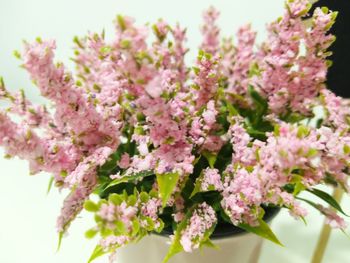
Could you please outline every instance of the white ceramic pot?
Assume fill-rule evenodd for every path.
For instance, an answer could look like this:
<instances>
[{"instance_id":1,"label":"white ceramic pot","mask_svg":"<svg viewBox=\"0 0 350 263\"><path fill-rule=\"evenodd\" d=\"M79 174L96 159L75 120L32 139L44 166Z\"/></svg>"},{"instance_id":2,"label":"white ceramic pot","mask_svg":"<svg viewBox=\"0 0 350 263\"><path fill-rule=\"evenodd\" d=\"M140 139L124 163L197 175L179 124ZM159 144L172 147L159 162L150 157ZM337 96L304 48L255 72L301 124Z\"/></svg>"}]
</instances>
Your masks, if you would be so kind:
<instances>
[{"instance_id":1,"label":"white ceramic pot","mask_svg":"<svg viewBox=\"0 0 350 263\"><path fill-rule=\"evenodd\" d=\"M220 263L257 263L260 253L262 243L262 239L255 235L247 233L233 235L232 237L227 237L213 240L213 243L220 247L220 250L205 247L201 250L196 250L192 253L187 253L183 252L174 256L168 263L211 263L215 262ZM170 238L153 234L146 237L137 244L130 244L123 248L118 250L117 259L117 263L134 263L138 262L147 263L161 263L168 250Z\"/></svg>"}]
</instances>

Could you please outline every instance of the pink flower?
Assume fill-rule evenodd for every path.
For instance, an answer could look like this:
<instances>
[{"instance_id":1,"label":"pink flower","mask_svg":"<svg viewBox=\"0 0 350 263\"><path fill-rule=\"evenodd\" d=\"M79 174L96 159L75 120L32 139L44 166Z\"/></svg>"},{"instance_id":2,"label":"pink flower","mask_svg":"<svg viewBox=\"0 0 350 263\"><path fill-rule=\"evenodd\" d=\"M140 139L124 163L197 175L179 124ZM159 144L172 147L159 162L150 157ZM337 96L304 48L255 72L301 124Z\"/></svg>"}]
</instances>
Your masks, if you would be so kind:
<instances>
[{"instance_id":1,"label":"pink flower","mask_svg":"<svg viewBox=\"0 0 350 263\"><path fill-rule=\"evenodd\" d=\"M335 211L329 208L324 207L320 205L319 208L322 213L326 216L326 223L330 225L333 228L346 229L348 225L343 218L338 215L337 214Z\"/></svg>"},{"instance_id":2,"label":"pink flower","mask_svg":"<svg viewBox=\"0 0 350 263\"><path fill-rule=\"evenodd\" d=\"M202 242L205 234L209 230L216 225L217 220L215 212L212 207L211 207L205 203L201 203L194 211L190 219L189 218L189 223L187 227L181 233L181 237L180 242L185 252L190 252L194 249L198 248L200 243Z\"/></svg>"},{"instance_id":3,"label":"pink flower","mask_svg":"<svg viewBox=\"0 0 350 263\"><path fill-rule=\"evenodd\" d=\"M118 166L123 169L127 169L130 165L130 157L128 153L124 153L121 158L122 159L118 162Z\"/></svg>"},{"instance_id":4,"label":"pink flower","mask_svg":"<svg viewBox=\"0 0 350 263\"><path fill-rule=\"evenodd\" d=\"M215 190L221 191L223 188L221 177L218 170L216 169L212 169L208 168L204 171L203 175L204 175L201 185L201 187L204 191L208 191L210 186L214 187Z\"/></svg>"},{"instance_id":5,"label":"pink flower","mask_svg":"<svg viewBox=\"0 0 350 263\"><path fill-rule=\"evenodd\" d=\"M216 24L215 24L219 16L219 11L218 11L213 7L211 7L203 13L203 18L204 22L202 27L201 29L203 36L203 41L201 45L201 49L208 53L215 55L218 52L220 40L219 42L219 35L220 31Z\"/></svg>"},{"instance_id":6,"label":"pink flower","mask_svg":"<svg viewBox=\"0 0 350 263\"><path fill-rule=\"evenodd\" d=\"M212 127L216 122L216 117L218 112L217 111L215 108L215 102L212 100L207 103L207 110L203 112L203 114L202 115L205 123L208 127Z\"/></svg>"}]
</instances>

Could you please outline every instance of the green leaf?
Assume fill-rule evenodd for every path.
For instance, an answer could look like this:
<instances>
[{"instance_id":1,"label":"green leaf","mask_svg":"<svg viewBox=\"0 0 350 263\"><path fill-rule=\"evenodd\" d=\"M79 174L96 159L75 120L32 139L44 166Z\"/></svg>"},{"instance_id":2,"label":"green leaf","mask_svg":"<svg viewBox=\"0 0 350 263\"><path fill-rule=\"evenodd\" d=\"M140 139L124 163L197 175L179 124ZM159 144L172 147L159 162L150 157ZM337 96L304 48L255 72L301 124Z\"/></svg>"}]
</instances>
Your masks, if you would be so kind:
<instances>
[{"instance_id":1,"label":"green leaf","mask_svg":"<svg viewBox=\"0 0 350 263\"><path fill-rule=\"evenodd\" d=\"M340 205L332 196L325 192L321 190L314 188L312 189L307 191L315 195L323 200L335 209L343 214L343 215L348 216L341 207Z\"/></svg>"},{"instance_id":2,"label":"green leaf","mask_svg":"<svg viewBox=\"0 0 350 263\"><path fill-rule=\"evenodd\" d=\"M227 100L226 104L229 114L230 118L231 117L239 115L238 110L228 101Z\"/></svg>"},{"instance_id":3,"label":"green leaf","mask_svg":"<svg viewBox=\"0 0 350 263\"><path fill-rule=\"evenodd\" d=\"M119 26L122 31L126 30L127 27L125 21L124 17L122 15L118 15L117 18L117 22Z\"/></svg>"},{"instance_id":4,"label":"green leaf","mask_svg":"<svg viewBox=\"0 0 350 263\"><path fill-rule=\"evenodd\" d=\"M54 181L54 177L52 176L49 181L49 182L46 194L48 195L50 192L52 188Z\"/></svg>"},{"instance_id":5,"label":"green leaf","mask_svg":"<svg viewBox=\"0 0 350 263\"><path fill-rule=\"evenodd\" d=\"M343 150L346 155L348 155L350 152L350 147L348 145L344 145Z\"/></svg>"},{"instance_id":6,"label":"green leaf","mask_svg":"<svg viewBox=\"0 0 350 263\"><path fill-rule=\"evenodd\" d=\"M134 236L137 235L140 229L140 224L138 220L139 219L134 219L132 222L132 234L130 235Z\"/></svg>"},{"instance_id":7,"label":"green leaf","mask_svg":"<svg viewBox=\"0 0 350 263\"><path fill-rule=\"evenodd\" d=\"M157 181L159 189L160 196L162 200L162 204L164 208L165 207L167 202L169 199L176 186L179 179L179 174L177 173L167 173L165 174L157 174Z\"/></svg>"},{"instance_id":8,"label":"green leaf","mask_svg":"<svg viewBox=\"0 0 350 263\"><path fill-rule=\"evenodd\" d=\"M18 50L14 50L13 53L13 54L17 59L21 59L21 54Z\"/></svg>"},{"instance_id":9,"label":"green leaf","mask_svg":"<svg viewBox=\"0 0 350 263\"><path fill-rule=\"evenodd\" d=\"M131 151L130 146L132 145L129 143L124 143L126 144L121 144L119 145L117 150L112 154L109 157L108 161L106 161L103 165L98 168L98 174L99 176L103 175L108 177L118 168L117 164L118 162L121 158L124 153L127 153Z\"/></svg>"},{"instance_id":10,"label":"green leaf","mask_svg":"<svg viewBox=\"0 0 350 263\"><path fill-rule=\"evenodd\" d=\"M140 199L142 203L144 203L148 202L150 198L149 194L145 192L141 192L139 195L139 199Z\"/></svg>"},{"instance_id":11,"label":"green leaf","mask_svg":"<svg viewBox=\"0 0 350 263\"><path fill-rule=\"evenodd\" d=\"M85 201L84 205L84 209L90 212L97 212L99 209L98 205L93 202L94 201L88 200L86 201Z\"/></svg>"},{"instance_id":12,"label":"green leaf","mask_svg":"<svg viewBox=\"0 0 350 263\"><path fill-rule=\"evenodd\" d=\"M65 232L59 232L58 243L56 252L57 251L58 252L59 251L61 246L64 233Z\"/></svg>"},{"instance_id":13,"label":"green leaf","mask_svg":"<svg viewBox=\"0 0 350 263\"><path fill-rule=\"evenodd\" d=\"M162 263L164 263L168 262L170 258L179 253L183 251L183 248L180 242L181 238L181 234L183 230L187 227L188 223L188 222L197 206L194 206L188 210L184 219L178 226L174 234L173 242L172 243L167 254L164 259ZM215 229L216 225L213 225L212 227L205 232L203 237L201 240L200 247L207 246L217 248L209 239L211 235Z\"/></svg>"},{"instance_id":14,"label":"green leaf","mask_svg":"<svg viewBox=\"0 0 350 263\"><path fill-rule=\"evenodd\" d=\"M219 247L212 243L210 239L210 237L214 231L216 227L216 225L215 223L212 227L205 232L203 237L200 243L200 248L202 248L204 246L208 246L212 248L218 249Z\"/></svg>"},{"instance_id":15,"label":"green leaf","mask_svg":"<svg viewBox=\"0 0 350 263\"><path fill-rule=\"evenodd\" d=\"M256 104L258 104L264 107L267 107L267 103L266 99L265 99L255 90L253 86L250 85L248 89L249 94Z\"/></svg>"},{"instance_id":16,"label":"green leaf","mask_svg":"<svg viewBox=\"0 0 350 263\"><path fill-rule=\"evenodd\" d=\"M113 204L118 206L124 201L125 201L123 197L121 195L114 193L113 193L108 196L108 200L112 202Z\"/></svg>"},{"instance_id":17,"label":"green leaf","mask_svg":"<svg viewBox=\"0 0 350 263\"><path fill-rule=\"evenodd\" d=\"M262 219L259 219L259 226L255 227L253 227L247 224L240 224L237 226L249 232L253 233L257 235L273 242L281 246L283 246L283 245L278 239L272 231L268 224Z\"/></svg>"},{"instance_id":18,"label":"green leaf","mask_svg":"<svg viewBox=\"0 0 350 263\"><path fill-rule=\"evenodd\" d=\"M112 187L121 183L133 181L139 179L153 175L154 175L154 172L152 171L144 171L128 176L123 176L120 178L114 180L110 183L109 183L105 189Z\"/></svg>"},{"instance_id":19,"label":"green leaf","mask_svg":"<svg viewBox=\"0 0 350 263\"><path fill-rule=\"evenodd\" d=\"M298 127L297 135L298 139L299 137L300 139L305 137L309 135L310 131L308 127L302 125Z\"/></svg>"},{"instance_id":20,"label":"green leaf","mask_svg":"<svg viewBox=\"0 0 350 263\"><path fill-rule=\"evenodd\" d=\"M280 135L280 126L277 124L275 124L274 127L274 135L277 137L281 136Z\"/></svg>"},{"instance_id":21,"label":"green leaf","mask_svg":"<svg viewBox=\"0 0 350 263\"><path fill-rule=\"evenodd\" d=\"M217 158L217 154L214 154L208 151L203 151L202 154L207 160L209 164L210 168L214 168L215 163Z\"/></svg>"},{"instance_id":22,"label":"green leaf","mask_svg":"<svg viewBox=\"0 0 350 263\"><path fill-rule=\"evenodd\" d=\"M163 260L162 263L167 263L170 259L170 258L179 253L183 251L183 248L180 242L181 237L181 233L187 226L188 219L190 218L194 210L194 208L191 208L186 214L185 218L182 220L180 224L179 223L176 230L174 233L174 237L171 245L169 249L167 254Z\"/></svg>"},{"instance_id":23,"label":"green leaf","mask_svg":"<svg viewBox=\"0 0 350 263\"><path fill-rule=\"evenodd\" d=\"M116 230L121 234L126 234L127 230L126 226L125 225L122 221L117 221L116 223L115 221Z\"/></svg>"},{"instance_id":24,"label":"green leaf","mask_svg":"<svg viewBox=\"0 0 350 263\"><path fill-rule=\"evenodd\" d=\"M216 190L214 185L209 185L207 190L203 190L202 187L201 187L204 176L204 174L202 171L201 173L197 179L196 180L194 188L189 198L191 198L197 194L197 193L201 192L205 192L214 191Z\"/></svg>"},{"instance_id":25,"label":"green leaf","mask_svg":"<svg viewBox=\"0 0 350 263\"><path fill-rule=\"evenodd\" d=\"M201 247L200 248L202 248L204 246L208 247L213 249L220 250L220 247L214 244L210 239L205 239L207 240L201 243Z\"/></svg>"},{"instance_id":26,"label":"green leaf","mask_svg":"<svg viewBox=\"0 0 350 263\"><path fill-rule=\"evenodd\" d=\"M316 209L322 214L326 216L327 216L323 210L323 208L322 210L323 206L319 204L317 204L309 200L303 198L297 197L295 198L297 199L305 202Z\"/></svg>"},{"instance_id":27,"label":"green leaf","mask_svg":"<svg viewBox=\"0 0 350 263\"><path fill-rule=\"evenodd\" d=\"M189 198L191 198L199 192L201 191L201 186L202 182L201 177L203 175L199 175L201 176L197 178L195 184L195 186Z\"/></svg>"},{"instance_id":28,"label":"green leaf","mask_svg":"<svg viewBox=\"0 0 350 263\"><path fill-rule=\"evenodd\" d=\"M250 85L248 89L248 92L254 103L256 107L256 113L257 119L255 123L256 124L261 121L262 116L267 113L268 105L267 100L260 95L254 88L254 87Z\"/></svg>"},{"instance_id":29,"label":"green leaf","mask_svg":"<svg viewBox=\"0 0 350 263\"><path fill-rule=\"evenodd\" d=\"M85 232L85 236L87 239L91 239L95 237L98 232L95 228L91 228L93 229L90 229Z\"/></svg>"},{"instance_id":30,"label":"green leaf","mask_svg":"<svg viewBox=\"0 0 350 263\"><path fill-rule=\"evenodd\" d=\"M308 204L318 210L321 211L320 208L321 205L315 203L311 201L300 197L296 197L296 199L306 202Z\"/></svg>"},{"instance_id":31,"label":"green leaf","mask_svg":"<svg viewBox=\"0 0 350 263\"><path fill-rule=\"evenodd\" d=\"M100 257L107 253L108 252L105 252L102 246L98 245L97 245L94 250L88 261L88 263L90 263L99 257Z\"/></svg>"}]
</instances>

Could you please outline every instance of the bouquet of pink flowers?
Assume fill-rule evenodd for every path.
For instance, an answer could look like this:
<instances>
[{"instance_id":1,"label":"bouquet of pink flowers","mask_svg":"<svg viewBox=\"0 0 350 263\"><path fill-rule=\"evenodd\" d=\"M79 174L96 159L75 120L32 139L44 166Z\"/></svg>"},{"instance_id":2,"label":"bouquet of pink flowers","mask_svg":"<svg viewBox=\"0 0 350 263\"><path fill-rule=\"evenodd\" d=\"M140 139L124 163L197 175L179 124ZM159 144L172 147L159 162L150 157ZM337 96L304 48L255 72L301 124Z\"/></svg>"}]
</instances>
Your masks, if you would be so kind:
<instances>
[{"instance_id":1,"label":"bouquet of pink flowers","mask_svg":"<svg viewBox=\"0 0 350 263\"><path fill-rule=\"evenodd\" d=\"M85 233L88 238L99 234L102 238L88 262L105 253L113 253L120 247L139 240L149 233L171 229L173 233L170 249L164 263L173 255L182 251L189 252L204 245L211 245L210 238L216 227L225 222L278 243L280 243L264 220L264 212L271 207L281 207L289 210L293 217L303 219L307 214L304 204L313 206L325 216L332 227L346 229L346 223L336 212L344 213L341 207L330 195L316 187L320 185L328 185L349 191L348 179L350 156L350 109L346 101L325 88L327 70L330 65L328 48L336 38L327 33L338 14L325 8L316 9L309 21L304 21L311 7L307 0L288 0L285 15L268 25L268 39L261 44L255 45L256 33L247 25L238 30L235 43L231 38L220 39L220 30L216 24L219 13L212 7L204 13L203 39L197 59L192 67L185 65L186 46L186 30L178 26L172 27L161 19L150 28L135 25L133 18L118 15L115 25L116 31L114 41L107 42L103 33L74 38L76 71L73 76L62 63L54 63L55 42L38 39L33 43L25 43L24 53L16 53L43 96L52 102L53 107L32 104L22 91L12 95L1 79L0 98L8 100L8 108L0 112L0 144L6 151L8 157L16 156L29 161L32 175L44 171L53 174L51 182L57 187L70 189L57 222L60 238L65 233L73 220L83 208L95 214L96 225ZM298 196L302 191L308 191L330 205L332 209ZM97 203L89 200L90 194L96 194L101 198ZM148 31L153 32L152 39L148 39ZM323 114L316 115L315 108Z\"/></svg>"}]
</instances>

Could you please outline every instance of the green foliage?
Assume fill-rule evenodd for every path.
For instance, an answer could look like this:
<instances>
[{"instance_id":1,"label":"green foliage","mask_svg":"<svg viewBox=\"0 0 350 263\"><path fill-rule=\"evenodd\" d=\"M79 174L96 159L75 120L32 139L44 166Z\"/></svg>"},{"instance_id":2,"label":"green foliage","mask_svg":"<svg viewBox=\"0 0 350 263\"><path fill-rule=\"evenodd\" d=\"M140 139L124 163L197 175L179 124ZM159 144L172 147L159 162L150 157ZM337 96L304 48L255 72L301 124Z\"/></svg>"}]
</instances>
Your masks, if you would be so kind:
<instances>
[{"instance_id":1,"label":"green foliage","mask_svg":"<svg viewBox=\"0 0 350 263\"><path fill-rule=\"evenodd\" d=\"M252 87L254 86L249 86L248 91L249 94L254 103L255 108L254 110L255 114L251 116L251 120L252 126L254 128L260 127L263 122L263 116L265 116L267 112L268 108L268 104L265 98L261 97L261 95Z\"/></svg>"},{"instance_id":2,"label":"green foliage","mask_svg":"<svg viewBox=\"0 0 350 263\"><path fill-rule=\"evenodd\" d=\"M203 173L196 179L194 188L190 196L188 197L191 198L195 195L201 191L201 186L203 177Z\"/></svg>"},{"instance_id":3,"label":"green foliage","mask_svg":"<svg viewBox=\"0 0 350 263\"><path fill-rule=\"evenodd\" d=\"M248 232L253 233L261 237L271 241L281 246L283 246L281 242L278 239L269 226L263 219L259 219L259 226L253 227L247 224L239 224L238 226Z\"/></svg>"},{"instance_id":4,"label":"green foliage","mask_svg":"<svg viewBox=\"0 0 350 263\"><path fill-rule=\"evenodd\" d=\"M231 143L226 143L220 150L218 154L217 153L216 161L214 167L219 170L220 174L226 169L227 165L228 165L232 162L232 158L233 148Z\"/></svg>"},{"instance_id":5,"label":"green foliage","mask_svg":"<svg viewBox=\"0 0 350 263\"><path fill-rule=\"evenodd\" d=\"M54 177L53 176L51 177L50 178L48 185L46 194L49 194L51 190L54 183Z\"/></svg>"},{"instance_id":6,"label":"green foliage","mask_svg":"<svg viewBox=\"0 0 350 263\"><path fill-rule=\"evenodd\" d=\"M154 172L152 171L143 171L138 173L126 176L123 176L122 174L121 178L116 179L111 182L107 185L106 189L117 185L121 183L134 181L138 180L142 180L145 176L146 177L154 175Z\"/></svg>"},{"instance_id":7,"label":"green foliage","mask_svg":"<svg viewBox=\"0 0 350 263\"><path fill-rule=\"evenodd\" d=\"M86 238L92 238L98 234L103 238L113 235L114 236L125 236L129 237L130 242L137 241L150 232L161 232L164 227L164 222L160 219L155 220L151 217L147 216L142 213L142 207L153 198L158 198L158 193L153 190L149 192L140 191L139 192L135 186L131 195L124 190L122 194L112 193L110 194L107 199L101 199L97 204L89 200L85 202L84 207L87 211L94 213L94 215L96 226L92 228L85 233ZM107 221L98 214L103 204L108 204L117 206L124 205L131 207L137 212L130 218L131 226L126 225L123 218L118 218L117 213L113 222ZM93 252L88 262L91 262L97 258L105 254L116 250L120 245L115 245L105 249L98 245Z\"/></svg>"},{"instance_id":8,"label":"green foliage","mask_svg":"<svg viewBox=\"0 0 350 263\"><path fill-rule=\"evenodd\" d=\"M98 245L97 245L94 250L89 259L87 263L90 263L96 259L108 253L108 252L105 251L102 246Z\"/></svg>"},{"instance_id":9,"label":"green foliage","mask_svg":"<svg viewBox=\"0 0 350 263\"><path fill-rule=\"evenodd\" d=\"M95 228L92 228L85 232L85 236L87 239L91 239L95 237L98 232Z\"/></svg>"},{"instance_id":10,"label":"green foliage","mask_svg":"<svg viewBox=\"0 0 350 263\"><path fill-rule=\"evenodd\" d=\"M58 240L57 249L56 251L58 252L60 250L62 243L62 241L64 233L63 232L59 232Z\"/></svg>"},{"instance_id":11,"label":"green foliage","mask_svg":"<svg viewBox=\"0 0 350 263\"><path fill-rule=\"evenodd\" d=\"M178 225L175 232L174 233L174 237L171 245L166 256L165 257L162 263L166 263L167 262L175 255L183 251L183 248L180 242L181 238L182 231L185 230L189 223L189 220L193 214L197 206L195 206L188 210L188 211L185 216L184 220L179 224ZM205 232L203 237L201 241L200 242L200 247L207 245L211 246L210 237L211 235L215 229L216 225L213 225L212 227Z\"/></svg>"},{"instance_id":12,"label":"green foliage","mask_svg":"<svg viewBox=\"0 0 350 263\"><path fill-rule=\"evenodd\" d=\"M123 184L123 182L127 183L130 181L136 180L150 175L148 171L147 172L143 172L127 177L112 182L111 175L124 172L118 166L118 162L119 162L123 154L127 153L131 156L137 153L136 148L135 142L131 142L131 135L133 128L124 134L128 137L127 143L120 144L118 148L109 158L102 166L98 167L97 171L99 184L98 185L94 192L102 198L108 197L109 192L110 193L123 191L124 189L129 190L134 188L134 184Z\"/></svg>"},{"instance_id":13,"label":"green foliage","mask_svg":"<svg viewBox=\"0 0 350 263\"><path fill-rule=\"evenodd\" d=\"M86 200L88 201L85 201L84 205L84 209L90 212L97 212L99 208L97 204L96 205L93 201L89 200Z\"/></svg>"},{"instance_id":14,"label":"green foliage","mask_svg":"<svg viewBox=\"0 0 350 263\"><path fill-rule=\"evenodd\" d=\"M329 194L321 190L314 188L307 191L315 195L320 198L331 206L335 209L341 213L346 216L348 216L344 211L338 202Z\"/></svg>"},{"instance_id":15,"label":"green foliage","mask_svg":"<svg viewBox=\"0 0 350 263\"><path fill-rule=\"evenodd\" d=\"M210 168L214 168L215 163L217 159L217 154L209 152L210 151L203 151L202 154L207 160L209 164Z\"/></svg>"},{"instance_id":16,"label":"green foliage","mask_svg":"<svg viewBox=\"0 0 350 263\"><path fill-rule=\"evenodd\" d=\"M313 207L317 210L322 214L326 216L327 216L327 215L324 210L322 205L316 203L312 201L299 197L297 197L297 199L302 201L308 204ZM342 213L346 216L349 216L339 210L335 208L336 210L341 212Z\"/></svg>"},{"instance_id":17,"label":"green foliage","mask_svg":"<svg viewBox=\"0 0 350 263\"><path fill-rule=\"evenodd\" d=\"M159 189L159 193L162 200L162 204L164 208L165 207L168 201L176 186L179 179L179 174L177 173L168 173L164 174L157 174L156 176Z\"/></svg>"}]
</instances>

